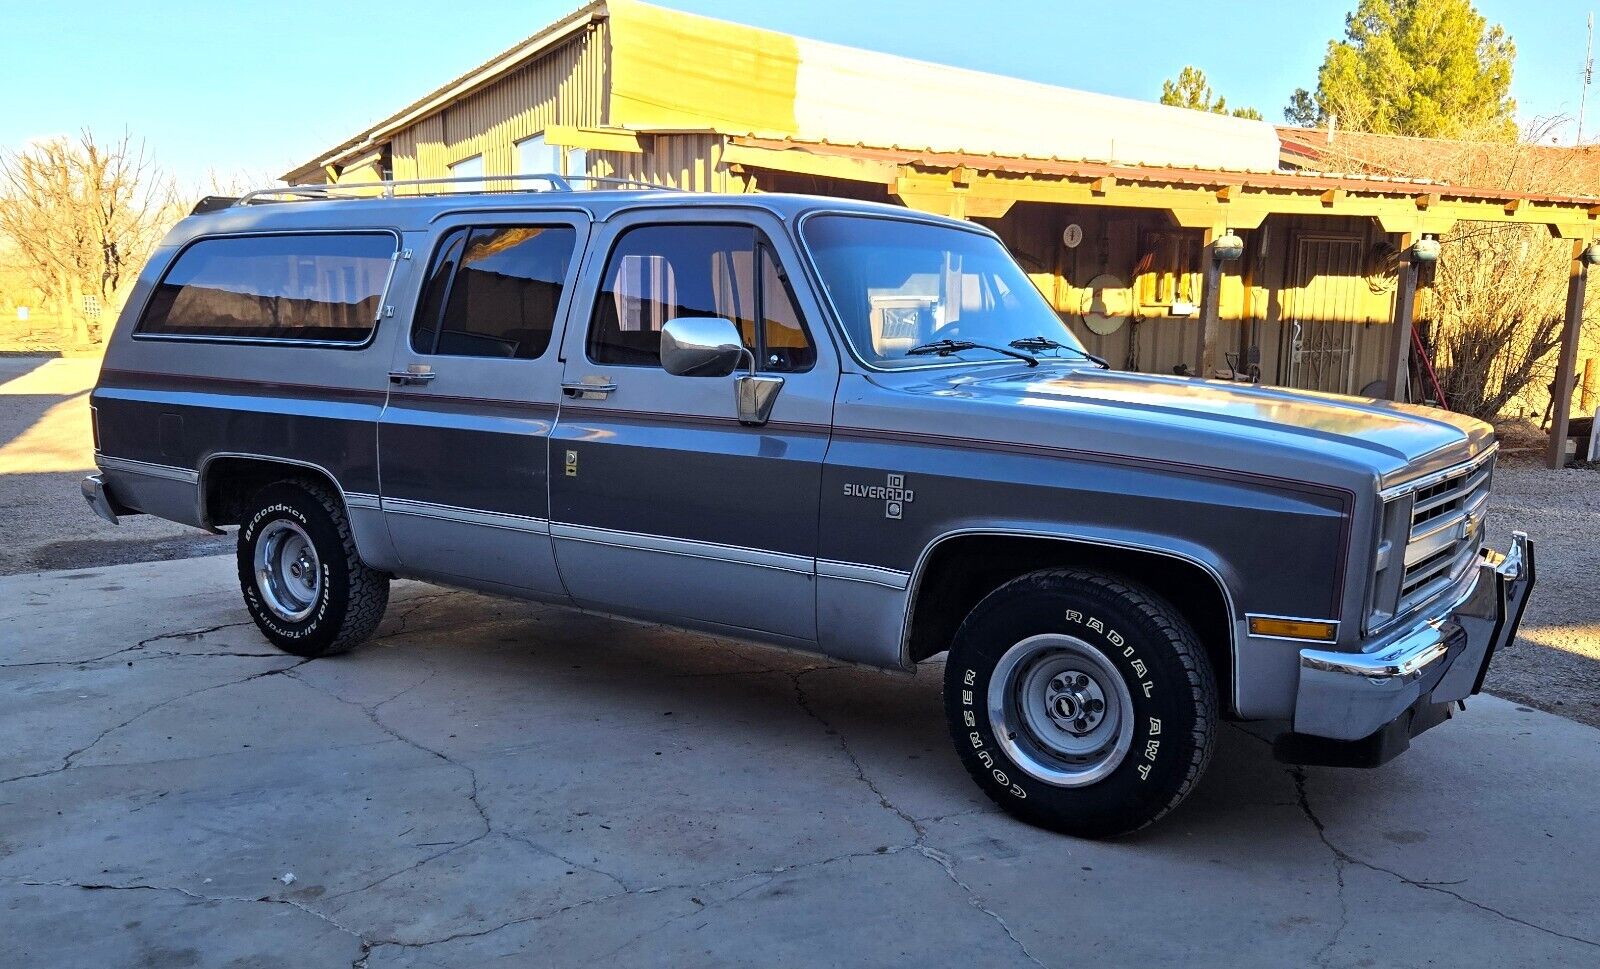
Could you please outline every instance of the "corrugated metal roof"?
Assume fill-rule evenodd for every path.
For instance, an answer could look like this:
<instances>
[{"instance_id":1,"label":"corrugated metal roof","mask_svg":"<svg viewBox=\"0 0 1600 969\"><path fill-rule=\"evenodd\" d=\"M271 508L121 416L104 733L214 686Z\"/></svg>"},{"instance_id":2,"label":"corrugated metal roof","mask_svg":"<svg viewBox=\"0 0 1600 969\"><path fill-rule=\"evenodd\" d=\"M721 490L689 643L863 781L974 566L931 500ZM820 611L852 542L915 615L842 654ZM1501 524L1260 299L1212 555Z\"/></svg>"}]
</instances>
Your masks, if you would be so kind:
<instances>
[{"instance_id":1,"label":"corrugated metal roof","mask_svg":"<svg viewBox=\"0 0 1600 969\"><path fill-rule=\"evenodd\" d=\"M1359 192L1413 196L1428 194L1496 202L1520 200L1587 207L1594 206L1600 197L1520 192L1504 189L1460 186L1425 178L1395 177L1375 174L1216 168L1174 165L1137 165L1089 159L1044 158L916 149L739 136L733 143L755 148L802 151L812 154L938 169L968 168L990 173L1088 178L1113 177L1121 181L1214 188L1244 186L1318 192L1340 189Z\"/></svg>"},{"instance_id":2,"label":"corrugated metal roof","mask_svg":"<svg viewBox=\"0 0 1600 969\"><path fill-rule=\"evenodd\" d=\"M1512 188L1538 186L1559 192L1600 195L1600 145L1571 146L1455 140L1280 126L1278 130L1284 162L1300 166L1325 166L1332 163L1342 167L1353 167L1393 176L1418 176L1469 184L1496 183Z\"/></svg>"}]
</instances>

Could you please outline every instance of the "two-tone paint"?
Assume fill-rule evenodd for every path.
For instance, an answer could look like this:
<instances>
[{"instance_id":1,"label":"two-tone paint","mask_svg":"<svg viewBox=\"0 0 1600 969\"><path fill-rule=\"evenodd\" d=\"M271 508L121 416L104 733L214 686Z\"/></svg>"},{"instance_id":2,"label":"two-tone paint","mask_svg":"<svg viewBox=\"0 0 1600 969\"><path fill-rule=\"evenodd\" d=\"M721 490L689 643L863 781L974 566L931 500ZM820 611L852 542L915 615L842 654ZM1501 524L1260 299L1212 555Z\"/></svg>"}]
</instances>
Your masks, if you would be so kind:
<instances>
[{"instance_id":1,"label":"two-tone paint","mask_svg":"<svg viewBox=\"0 0 1600 969\"><path fill-rule=\"evenodd\" d=\"M968 535L1015 535L1158 556L1191 564L1225 606L1233 681L1222 688L1240 717L1292 717L1304 642L1250 635L1249 616L1301 617L1338 623L1331 650L1364 655L1387 645L1365 631L1383 490L1477 458L1493 446L1488 426L1437 412L1341 397L1097 370L1069 359L971 364L943 361L887 373L853 356L813 275L798 225L820 211L933 221L968 232L986 229L882 206L823 198L597 192L379 199L236 207L185 219L155 253L112 336L93 401L102 473L115 507L210 527L207 478L230 460L269 460L322 473L342 492L364 560L391 573L744 636L886 668L910 667L909 631L927 561L943 543ZM818 352L812 369L789 375L766 426L740 425L726 380L674 377L656 367L599 366L586 358L586 331L610 246L628 226L670 221L752 224L771 242ZM146 299L176 253L197 238L241 233L380 229L396 235L396 258L373 337L359 346L306 346L267 341L150 340L134 332ZM579 243L549 349L535 361L423 356L409 347L410 322L435 245L452 226L552 221L578 228ZM389 377L422 365L433 375L424 385Z\"/></svg>"}]
</instances>

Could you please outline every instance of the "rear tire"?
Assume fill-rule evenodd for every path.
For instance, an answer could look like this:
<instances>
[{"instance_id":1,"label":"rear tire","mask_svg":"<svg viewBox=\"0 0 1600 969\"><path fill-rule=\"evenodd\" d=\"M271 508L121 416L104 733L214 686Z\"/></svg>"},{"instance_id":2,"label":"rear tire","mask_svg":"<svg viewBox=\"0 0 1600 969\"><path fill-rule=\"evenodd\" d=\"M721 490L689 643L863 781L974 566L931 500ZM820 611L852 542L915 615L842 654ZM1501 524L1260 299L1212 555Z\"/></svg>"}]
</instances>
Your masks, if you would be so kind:
<instances>
[{"instance_id":1,"label":"rear tire","mask_svg":"<svg viewBox=\"0 0 1600 969\"><path fill-rule=\"evenodd\" d=\"M341 501L324 486L302 481L281 481L264 487L250 503L238 533L237 561L239 581L248 610L263 634L280 649L297 656L320 657L349 651L369 638L380 623L388 602L389 576L370 568L359 558Z\"/></svg>"},{"instance_id":2,"label":"rear tire","mask_svg":"<svg viewBox=\"0 0 1600 969\"><path fill-rule=\"evenodd\" d=\"M1212 756L1217 718L1216 686L1208 658L1189 624L1163 599L1131 582L1082 570L1055 569L1026 574L999 587L976 606L954 636L945 671L945 706L948 724L964 767L990 798L1018 819L1063 833L1096 839L1124 834L1151 824L1172 810L1192 790Z\"/></svg>"}]
</instances>

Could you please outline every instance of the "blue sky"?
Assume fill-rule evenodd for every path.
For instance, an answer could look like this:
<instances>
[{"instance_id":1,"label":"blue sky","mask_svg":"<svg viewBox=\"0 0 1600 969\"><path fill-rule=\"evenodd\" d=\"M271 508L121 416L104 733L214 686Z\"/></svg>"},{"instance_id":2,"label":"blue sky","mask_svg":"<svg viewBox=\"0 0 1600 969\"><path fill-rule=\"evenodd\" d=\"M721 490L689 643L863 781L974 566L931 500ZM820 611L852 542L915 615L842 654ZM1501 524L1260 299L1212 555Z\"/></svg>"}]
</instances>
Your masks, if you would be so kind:
<instances>
[{"instance_id":1,"label":"blue sky","mask_svg":"<svg viewBox=\"0 0 1600 969\"><path fill-rule=\"evenodd\" d=\"M213 169L225 175L275 176L482 61L579 5L580 0L389 0L371 6L285 1L269 4L192 0L5 2L0 9L4 103L0 105L0 145L15 149L28 138L74 132L86 124L105 136L127 129L144 138L157 160L196 185ZM669 0L668 6L821 39L1061 85L1154 100L1163 81L1189 62L1203 68L1231 105L1254 105L1275 122L1294 86L1312 86L1328 39L1342 34L1344 16L1357 0L1146 0L1142 3L1011 0L975 4L968 0ZM1600 0L1476 0L1480 13L1504 25L1519 45L1513 90L1522 120L1577 112L1585 17ZM1600 134L1600 90L1590 106L1587 141Z\"/></svg>"}]
</instances>

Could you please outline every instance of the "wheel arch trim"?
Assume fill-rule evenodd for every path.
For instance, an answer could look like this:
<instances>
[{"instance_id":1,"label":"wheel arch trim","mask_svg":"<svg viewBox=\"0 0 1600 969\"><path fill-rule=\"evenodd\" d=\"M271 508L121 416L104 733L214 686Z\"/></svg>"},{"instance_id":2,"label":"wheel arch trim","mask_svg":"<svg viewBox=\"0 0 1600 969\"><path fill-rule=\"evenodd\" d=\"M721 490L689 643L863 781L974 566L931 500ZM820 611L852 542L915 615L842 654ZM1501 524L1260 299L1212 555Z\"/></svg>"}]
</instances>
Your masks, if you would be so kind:
<instances>
[{"instance_id":1,"label":"wheel arch trim","mask_svg":"<svg viewBox=\"0 0 1600 969\"><path fill-rule=\"evenodd\" d=\"M377 496L351 493L347 492L334 473L324 466L309 461L253 452L219 451L208 454L201 462L197 474L198 493L197 497L199 518L208 527L215 527L211 520L210 510L207 506L211 468L216 461L233 459L253 461L312 471L326 479L334 488L347 516L352 507L377 507Z\"/></svg>"},{"instance_id":2,"label":"wheel arch trim","mask_svg":"<svg viewBox=\"0 0 1600 969\"><path fill-rule=\"evenodd\" d=\"M1060 531L1042 531L1030 528L979 525L953 529L938 534L919 553L908 582L902 626L900 648L901 666L912 668L910 648L913 619L928 564L935 550L952 539L970 537L1020 538L1056 542L1090 548L1108 548L1154 555L1197 567L1211 579L1221 596L1226 614L1227 647L1232 667L1228 693L1236 709L1238 701L1238 675L1239 663L1237 626L1239 613L1228 585L1218 567L1195 555L1136 541Z\"/></svg>"}]
</instances>

